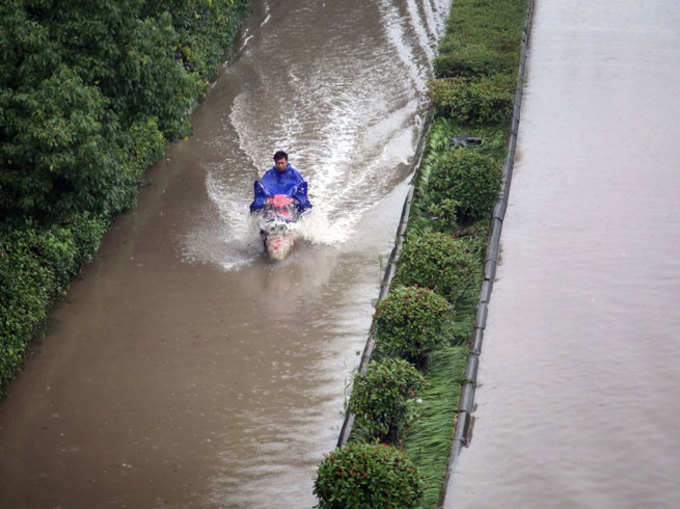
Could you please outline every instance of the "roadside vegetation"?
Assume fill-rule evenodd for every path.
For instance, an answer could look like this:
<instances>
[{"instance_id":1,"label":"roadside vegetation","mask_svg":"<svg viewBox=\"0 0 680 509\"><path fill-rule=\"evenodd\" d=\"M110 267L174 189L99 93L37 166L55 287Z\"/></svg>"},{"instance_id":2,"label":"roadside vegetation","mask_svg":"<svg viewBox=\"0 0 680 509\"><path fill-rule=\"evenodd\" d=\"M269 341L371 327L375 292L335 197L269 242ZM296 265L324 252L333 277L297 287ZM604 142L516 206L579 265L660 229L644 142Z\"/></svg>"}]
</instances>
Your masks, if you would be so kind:
<instances>
[{"instance_id":1,"label":"roadside vegetation","mask_svg":"<svg viewBox=\"0 0 680 509\"><path fill-rule=\"evenodd\" d=\"M145 170L162 156L165 143L189 133L188 112L206 92L226 56L242 18L248 12L250 0L127 0L118 2L34 0L17 0L0 4L0 162L0 394L21 363L31 340L39 335L51 304L67 290L71 278L92 258L113 216L133 207Z\"/></svg>"},{"instance_id":2,"label":"roadside vegetation","mask_svg":"<svg viewBox=\"0 0 680 509\"><path fill-rule=\"evenodd\" d=\"M402 250L389 294L377 306L372 332L377 342L372 360L356 377L347 409L356 416L348 444L327 455L320 465L314 487L322 508L437 508L456 426L456 414L474 322L483 269L491 213L500 192L517 79L522 31L527 13L528 0L461 0L454 2L434 66L436 78L428 85L433 118L424 157L416 178L415 193ZM423 489L421 497L417 489L400 498L373 505L364 502L374 493L382 493L382 482L412 484ZM377 473L372 480L359 474L358 462L370 463ZM380 461L386 448L404 454L404 460L390 462ZM471 138L481 139L481 144L461 144L456 141ZM415 466L415 473L402 469L402 461ZM355 452L363 444L360 461Z\"/></svg>"}]
</instances>

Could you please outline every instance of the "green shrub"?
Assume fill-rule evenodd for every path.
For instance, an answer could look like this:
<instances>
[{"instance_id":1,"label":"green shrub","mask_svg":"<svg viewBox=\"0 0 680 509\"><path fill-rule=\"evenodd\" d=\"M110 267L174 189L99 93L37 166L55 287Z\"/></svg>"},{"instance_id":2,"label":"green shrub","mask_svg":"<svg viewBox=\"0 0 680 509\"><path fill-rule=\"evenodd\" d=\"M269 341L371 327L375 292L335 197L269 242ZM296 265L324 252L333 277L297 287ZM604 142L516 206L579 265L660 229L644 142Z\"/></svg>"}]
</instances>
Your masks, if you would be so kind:
<instances>
[{"instance_id":1,"label":"green shrub","mask_svg":"<svg viewBox=\"0 0 680 509\"><path fill-rule=\"evenodd\" d=\"M473 152L488 158L485 162L494 171L501 172L507 145L507 129L501 126L479 127L471 128L463 126L451 119L439 118L433 122L428 138L426 150L418 173L416 183L417 189L409 224L409 231L423 231L434 230L446 233L454 231L463 231L472 226L470 219L466 219L464 215L459 220L458 213L461 205L443 184L435 182L434 191L430 193L431 183L441 179L441 167L449 167L451 154L450 140L455 135L467 134L482 139L482 144L455 149L467 152ZM482 218L485 222L489 216L483 214ZM440 191L440 186L444 191Z\"/></svg>"},{"instance_id":2,"label":"green shrub","mask_svg":"<svg viewBox=\"0 0 680 509\"><path fill-rule=\"evenodd\" d=\"M28 232L14 231L8 235L4 231L0 236L0 309L3 313L0 317L0 388L9 380L23 357L27 343L31 338L35 328L46 316L46 307L56 288L56 284L53 270L42 263L42 259L34 250L38 241L35 231Z\"/></svg>"},{"instance_id":3,"label":"green shrub","mask_svg":"<svg viewBox=\"0 0 680 509\"><path fill-rule=\"evenodd\" d=\"M86 212L73 216L68 224L70 233L74 239L74 243L77 249L77 263L73 274L77 273L84 265L90 262L100 246L102 238L109 224L108 219L102 216L95 216Z\"/></svg>"},{"instance_id":4,"label":"green shrub","mask_svg":"<svg viewBox=\"0 0 680 509\"><path fill-rule=\"evenodd\" d=\"M438 333L445 314L450 308L449 303L442 297L431 290L415 286L394 288L383 301L378 305L375 316L377 329L377 339L380 353L391 356L399 356L419 366L423 365L427 354L443 344L443 338Z\"/></svg>"},{"instance_id":5,"label":"green shrub","mask_svg":"<svg viewBox=\"0 0 680 509\"><path fill-rule=\"evenodd\" d=\"M440 78L453 77L467 77L490 76L500 73L513 73L517 65L517 57L515 53L508 53L491 50L484 44L464 44L456 40L450 40L446 46L441 47L439 53L434 62L435 75Z\"/></svg>"},{"instance_id":6,"label":"green shrub","mask_svg":"<svg viewBox=\"0 0 680 509\"><path fill-rule=\"evenodd\" d=\"M85 213L69 218L65 224L56 224L44 229L29 221L24 224L4 224L0 226L0 322L0 387L11 378L13 372L20 363L28 344L39 325L45 320L48 306L55 295L62 294L67 289L71 276L77 273L84 264L89 262L98 248L102 236L108 223L106 219Z\"/></svg>"},{"instance_id":7,"label":"green shrub","mask_svg":"<svg viewBox=\"0 0 680 509\"><path fill-rule=\"evenodd\" d=\"M510 121L513 105L512 85L499 76L494 76L495 79L487 79L472 81L467 78L443 78L430 81L428 95L431 101L435 115L452 118L464 125L475 126L504 123Z\"/></svg>"},{"instance_id":8,"label":"green shrub","mask_svg":"<svg viewBox=\"0 0 680 509\"><path fill-rule=\"evenodd\" d=\"M493 158L481 154L472 149L450 149L446 155L438 159L434 165L429 176L428 187L425 191L430 212L442 221L446 222L469 222L487 217L497 202L502 183L502 170Z\"/></svg>"},{"instance_id":9,"label":"green shrub","mask_svg":"<svg viewBox=\"0 0 680 509\"><path fill-rule=\"evenodd\" d=\"M162 157L165 144L165 138L159 128L156 117L146 117L132 123L129 129L117 133L117 156L121 164L121 173L124 177L125 184L114 189L110 189L111 194L117 196L117 202L122 205L111 210L112 214L136 206L138 187L147 168Z\"/></svg>"},{"instance_id":10,"label":"green shrub","mask_svg":"<svg viewBox=\"0 0 680 509\"><path fill-rule=\"evenodd\" d=\"M405 509L412 508L423 495L423 486L416 469L410 459L403 452L384 444L351 443L342 448L337 449L326 456L319 466L314 485L314 493L319 499L318 508L323 509Z\"/></svg>"},{"instance_id":11,"label":"green shrub","mask_svg":"<svg viewBox=\"0 0 680 509\"><path fill-rule=\"evenodd\" d=\"M416 399L417 391L424 385L424 378L410 363L402 359L387 359L383 361L371 361L365 371L357 374L354 378L353 389L349 404L349 410L356 414L355 430L361 430L361 436L368 438L376 438L392 442L396 441L401 431L418 417L420 407Z\"/></svg>"},{"instance_id":12,"label":"green shrub","mask_svg":"<svg viewBox=\"0 0 680 509\"><path fill-rule=\"evenodd\" d=\"M126 165L134 186L138 180L146 169L162 157L165 141L163 134L159 129L157 121L155 117L147 117L132 124L130 128L125 134L124 142L120 144L125 147L128 160Z\"/></svg>"},{"instance_id":13,"label":"green shrub","mask_svg":"<svg viewBox=\"0 0 680 509\"><path fill-rule=\"evenodd\" d=\"M457 210L460 208L460 202L448 197L439 197L439 200L428 203L427 209L431 220L436 221L436 225L445 231L459 229Z\"/></svg>"},{"instance_id":14,"label":"green shrub","mask_svg":"<svg viewBox=\"0 0 680 509\"><path fill-rule=\"evenodd\" d=\"M225 52L229 53L231 42L235 36L243 16L249 9L250 0L231 0L227 2L213 2L209 0L184 0L183 12L173 9L173 25L179 37L176 53L181 59L186 69L206 78L211 78L215 76L219 67L224 60ZM166 2L159 2L160 8L167 8Z\"/></svg>"},{"instance_id":15,"label":"green shrub","mask_svg":"<svg viewBox=\"0 0 680 509\"><path fill-rule=\"evenodd\" d=\"M431 289L446 298L451 302L456 302L476 281L475 277L480 261L476 255L476 246L466 239L454 239L451 235L435 232L427 232L420 234L410 234L399 258L395 279L397 283L407 286L416 285Z\"/></svg>"}]
</instances>

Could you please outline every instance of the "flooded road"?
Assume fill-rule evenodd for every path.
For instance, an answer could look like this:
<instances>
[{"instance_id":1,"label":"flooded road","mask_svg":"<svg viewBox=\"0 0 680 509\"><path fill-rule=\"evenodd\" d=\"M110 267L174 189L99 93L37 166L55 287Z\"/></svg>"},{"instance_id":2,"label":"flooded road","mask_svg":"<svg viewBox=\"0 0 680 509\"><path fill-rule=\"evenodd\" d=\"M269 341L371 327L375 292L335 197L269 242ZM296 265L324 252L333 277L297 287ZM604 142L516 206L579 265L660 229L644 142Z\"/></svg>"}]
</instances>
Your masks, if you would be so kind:
<instances>
[{"instance_id":1,"label":"flooded road","mask_svg":"<svg viewBox=\"0 0 680 509\"><path fill-rule=\"evenodd\" d=\"M680 508L680 399L677 394L680 383L680 256L680 142L680 30L680 3L667 0L602 2L538 0L536 7L519 135L518 155L502 237L502 257L490 305L483 353L481 357L473 440L455 465L446 508L602 508Z\"/></svg>"},{"instance_id":2,"label":"flooded road","mask_svg":"<svg viewBox=\"0 0 680 509\"><path fill-rule=\"evenodd\" d=\"M165 158L150 173L138 210L118 218L96 258L54 314L49 333L0 405L0 505L4 508L185 507L258 508L313 507L312 480L322 455L334 448L342 420L345 387L365 342L381 276L380 259L391 247L422 127L420 112L434 48L446 20L448 0L389 0L332 2L268 0L257 4L240 40L238 55L193 114L194 136L169 148ZM247 219L253 181L272 165L271 156L278 149L286 150L309 183L313 211L299 229L304 239L285 263L272 264L263 259L259 235Z\"/></svg>"}]
</instances>

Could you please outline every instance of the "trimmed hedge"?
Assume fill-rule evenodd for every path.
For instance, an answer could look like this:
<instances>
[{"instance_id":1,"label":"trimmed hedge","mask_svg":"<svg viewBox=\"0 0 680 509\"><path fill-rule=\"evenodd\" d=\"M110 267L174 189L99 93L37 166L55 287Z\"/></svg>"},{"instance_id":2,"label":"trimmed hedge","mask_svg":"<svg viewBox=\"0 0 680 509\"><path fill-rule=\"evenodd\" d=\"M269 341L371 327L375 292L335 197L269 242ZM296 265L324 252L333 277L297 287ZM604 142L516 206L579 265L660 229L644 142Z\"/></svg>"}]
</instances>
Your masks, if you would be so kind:
<instances>
[{"instance_id":1,"label":"trimmed hedge","mask_svg":"<svg viewBox=\"0 0 680 509\"><path fill-rule=\"evenodd\" d=\"M446 233L430 232L419 234L411 232L404 246L398 262L395 278L395 283L407 286L416 285L428 288L443 296L451 302L455 302L463 296L471 287L475 283L479 265L479 261L476 255L476 246L467 239L456 239Z\"/></svg>"},{"instance_id":2,"label":"trimmed hedge","mask_svg":"<svg viewBox=\"0 0 680 509\"><path fill-rule=\"evenodd\" d=\"M493 158L481 154L473 148L458 148L450 150L436 160L428 180L428 185L424 192L429 210L437 219L453 226L459 223L466 223L488 217L498 199L502 184L502 169Z\"/></svg>"},{"instance_id":3,"label":"trimmed hedge","mask_svg":"<svg viewBox=\"0 0 680 509\"><path fill-rule=\"evenodd\" d=\"M20 228L11 228L6 224L0 226L0 306L2 312L0 319L0 388L8 381L23 358L28 343L35 333L37 326L45 320L49 305L55 295L63 294L68 287L70 279L82 266L90 261L109 222L101 218L84 213L72 218L64 225L54 225L46 229L40 228L30 221Z\"/></svg>"},{"instance_id":4,"label":"trimmed hedge","mask_svg":"<svg viewBox=\"0 0 680 509\"><path fill-rule=\"evenodd\" d=\"M321 509L377 509L381 508L408 509L413 507L423 495L423 484L411 460L402 452L385 444L351 443L328 454L320 464L314 484L314 492L320 500L317 507Z\"/></svg>"},{"instance_id":5,"label":"trimmed hedge","mask_svg":"<svg viewBox=\"0 0 680 509\"><path fill-rule=\"evenodd\" d=\"M506 123L510 121L513 107L513 94L512 87L498 79L493 80L489 79L473 81L468 78L457 77L455 78L443 78L434 80L429 83L428 97L430 98L435 116L440 116L453 119L464 125L475 126Z\"/></svg>"},{"instance_id":6,"label":"trimmed hedge","mask_svg":"<svg viewBox=\"0 0 680 509\"><path fill-rule=\"evenodd\" d=\"M491 50L485 44L464 44L458 40L450 40L446 46L442 47L434 62L435 75L440 78L459 77L473 78L479 76L492 76L499 73L513 72L517 65L517 54Z\"/></svg>"},{"instance_id":7,"label":"trimmed hedge","mask_svg":"<svg viewBox=\"0 0 680 509\"><path fill-rule=\"evenodd\" d=\"M418 391L424 386L424 377L408 362L401 359L387 359L383 361L371 361L366 370L355 375L348 409L356 414L355 429L361 430L360 434L364 438L395 442L402 431L418 417L420 408L416 398Z\"/></svg>"},{"instance_id":8,"label":"trimmed hedge","mask_svg":"<svg viewBox=\"0 0 680 509\"><path fill-rule=\"evenodd\" d=\"M451 308L448 301L430 289L414 286L394 288L378 306L375 314L377 345L380 353L389 356L397 356L407 360L418 366L424 365L427 354L443 345L445 341L443 337L438 334L445 315Z\"/></svg>"},{"instance_id":9,"label":"trimmed hedge","mask_svg":"<svg viewBox=\"0 0 680 509\"><path fill-rule=\"evenodd\" d=\"M496 64L475 74L494 74L498 72L515 76L519 59L519 48L526 10L526 0L456 0L451 9L444 38L439 45L439 54L435 62L435 69L438 77L454 76L456 63L462 60L482 61L487 60ZM448 67L446 62L451 62L452 66ZM489 56L484 55L485 51Z\"/></svg>"}]
</instances>

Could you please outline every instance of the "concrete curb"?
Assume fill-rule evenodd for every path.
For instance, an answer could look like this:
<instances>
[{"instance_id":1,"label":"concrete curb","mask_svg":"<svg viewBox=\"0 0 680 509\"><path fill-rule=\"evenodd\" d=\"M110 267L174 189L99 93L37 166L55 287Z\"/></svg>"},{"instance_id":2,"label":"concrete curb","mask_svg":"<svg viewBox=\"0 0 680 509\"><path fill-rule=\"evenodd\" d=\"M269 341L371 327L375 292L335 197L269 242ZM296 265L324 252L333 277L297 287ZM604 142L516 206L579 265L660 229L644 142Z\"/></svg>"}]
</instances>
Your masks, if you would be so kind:
<instances>
[{"instance_id":1,"label":"concrete curb","mask_svg":"<svg viewBox=\"0 0 680 509\"><path fill-rule=\"evenodd\" d=\"M474 334L471 342L464 383L459 401L457 425L440 497L439 509L444 509L447 504L448 489L458 457L462 449L469 443L473 424L474 399L479 362L488 312L488 306L491 296L500 249L500 240L502 225L507 208L516 149L523 87L525 78L528 44L533 17L535 0L529 0L522 40L518 75L510 133L508 150L503 170L503 185L501 195L494 209L492 219L492 228L487 245L487 253L485 261L484 278L479 295Z\"/></svg>"}]
</instances>

